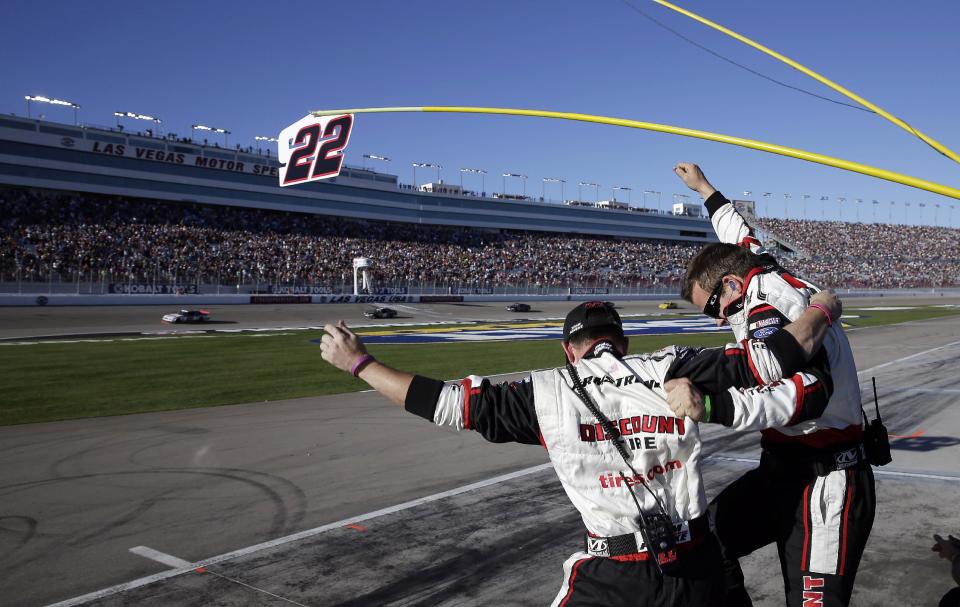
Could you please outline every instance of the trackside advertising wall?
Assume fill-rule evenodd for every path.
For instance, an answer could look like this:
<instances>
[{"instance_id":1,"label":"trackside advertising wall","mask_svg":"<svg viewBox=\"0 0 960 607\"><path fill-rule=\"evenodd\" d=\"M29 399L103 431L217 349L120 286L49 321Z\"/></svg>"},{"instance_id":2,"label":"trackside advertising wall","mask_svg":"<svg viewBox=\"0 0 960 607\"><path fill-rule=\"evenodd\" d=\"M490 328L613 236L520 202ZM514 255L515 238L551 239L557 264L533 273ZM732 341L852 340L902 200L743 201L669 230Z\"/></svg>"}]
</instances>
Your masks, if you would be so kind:
<instances>
[{"instance_id":1,"label":"trackside advertising wall","mask_svg":"<svg viewBox=\"0 0 960 607\"><path fill-rule=\"evenodd\" d=\"M47 295L25 294L0 295L0 306L92 306L167 305L185 308L200 306L254 304L367 304L378 305L428 303L543 301L587 301L601 296L604 300L621 301L660 301L679 300L679 295L650 294L646 295L602 295L595 293L590 294L530 296L488 295L225 295L208 294L190 295L65 295L51 294ZM919 289L915 290L859 290L837 291L843 297L960 297L960 289Z\"/></svg>"}]
</instances>

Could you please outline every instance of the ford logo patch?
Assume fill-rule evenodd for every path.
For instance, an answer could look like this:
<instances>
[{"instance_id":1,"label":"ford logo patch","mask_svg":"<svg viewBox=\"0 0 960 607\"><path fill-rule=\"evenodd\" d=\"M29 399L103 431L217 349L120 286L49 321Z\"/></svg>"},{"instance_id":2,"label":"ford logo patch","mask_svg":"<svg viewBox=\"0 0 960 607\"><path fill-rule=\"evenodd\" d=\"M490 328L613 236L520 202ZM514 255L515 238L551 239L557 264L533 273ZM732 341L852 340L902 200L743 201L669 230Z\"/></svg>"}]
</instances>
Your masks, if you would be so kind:
<instances>
[{"instance_id":1,"label":"ford logo patch","mask_svg":"<svg viewBox=\"0 0 960 607\"><path fill-rule=\"evenodd\" d=\"M779 330L779 327L767 327L756 330L753 334L753 337L757 339L762 339L767 337Z\"/></svg>"}]
</instances>

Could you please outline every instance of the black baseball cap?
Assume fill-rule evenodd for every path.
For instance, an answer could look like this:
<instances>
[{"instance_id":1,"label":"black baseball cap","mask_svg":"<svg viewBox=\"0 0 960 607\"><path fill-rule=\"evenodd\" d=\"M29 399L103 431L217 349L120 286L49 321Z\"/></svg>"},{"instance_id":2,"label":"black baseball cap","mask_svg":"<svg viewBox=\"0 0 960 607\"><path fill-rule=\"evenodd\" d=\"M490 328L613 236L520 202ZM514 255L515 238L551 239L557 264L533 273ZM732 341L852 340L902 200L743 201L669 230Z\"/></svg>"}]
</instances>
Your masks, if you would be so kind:
<instances>
[{"instance_id":1,"label":"black baseball cap","mask_svg":"<svg viewBox=\"0 0 960 607\"><path fill-rule=\"evenodd\" d=\"M568 341L577 333L588 328L609 326L613 326L622 329L622 320L611 302L589 301L580 304L569 312L565 319L563 330L563 341Z\"/></svg>"}]
</instances>

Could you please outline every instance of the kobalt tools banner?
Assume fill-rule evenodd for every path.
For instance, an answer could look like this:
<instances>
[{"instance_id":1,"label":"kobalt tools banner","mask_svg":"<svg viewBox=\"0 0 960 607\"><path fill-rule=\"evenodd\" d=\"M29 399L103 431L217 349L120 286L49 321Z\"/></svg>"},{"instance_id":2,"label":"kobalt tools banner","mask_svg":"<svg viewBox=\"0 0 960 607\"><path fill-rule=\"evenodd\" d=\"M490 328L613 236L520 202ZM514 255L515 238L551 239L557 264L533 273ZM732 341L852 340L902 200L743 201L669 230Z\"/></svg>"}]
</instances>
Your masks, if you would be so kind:
<instances>
[{"instance_id":1,"label":"kobalt tools banner","mask_svg":"<svg viewBox=\"0 0 960 607\"><path fill-rule=\"evenodd\" d=\"M152 284L130 283L109 283L108 292L112 294L143 294L147 295L162 294L166 295L183 294L198 294L197 284L176 285L172 284Z\"/></svg>"}]
</instances>

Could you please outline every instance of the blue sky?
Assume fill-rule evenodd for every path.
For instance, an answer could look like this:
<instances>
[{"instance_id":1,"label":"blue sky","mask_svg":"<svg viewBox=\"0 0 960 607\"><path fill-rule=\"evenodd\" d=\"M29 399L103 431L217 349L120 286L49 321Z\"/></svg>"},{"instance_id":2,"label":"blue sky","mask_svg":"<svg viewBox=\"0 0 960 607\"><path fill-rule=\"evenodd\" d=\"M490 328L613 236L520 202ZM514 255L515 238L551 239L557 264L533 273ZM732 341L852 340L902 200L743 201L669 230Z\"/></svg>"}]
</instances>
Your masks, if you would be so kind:
<instances>
[{"instance_id":1,"label":"blue sky","mask_svg":"<svg viewBox=\"0 0 960 607\"><path fill-rule=\"evenodd\" d=\"M252 144L254 134L275 134L311 109L389 105L472 105L550 109L632 118L736 135L824 153L955 186L960 183L960 166L880 117L813 98L776 85L719 60L649 22L619 0L454 2L446 1L288 2L280 11L265 3L238 2L89 3L5 0L0 69L0 112L25 114L24 94L45 94L81 103L80 122L110 125L115 109L161 116L166 130L188 135L190 124L200 122L232 130L231 143ZM601 198L610 198L612 185L632 187L634 204L643 190L661 190L665 202L685 190L669 170L679 159L700 162L715 185L730 196L768 191L770 212L783 212L784 193L792 194L792 216L799 216L801 194L811 194L810 215L820 215L820 196L830 196L828 216L837 217L837 196L848 198L843 218L854 218L853 198L865 199L863 217L870 218L869 201L878 198L883 219L893 207L893 221L915 222L922 202L923 223L932 223L936 203L943 224L950 199L856 174L725 145L629 129L530 118L425 114L358 115L346 161L360 165L363 152L391 157L391 171L410 182L412 161L440 163L446 181L459 182L461 166L488 169L487 192L501 189L500 172L526 173L528 193L539 195L543 176L567 179L566 198L575 197L577 181L599 182ZM800 2L681 0L680 5L727 26L813 68L914 125L956 151L960 151L960 79L956 78L960 54L960 3L951 1L881 2L862 0L812 0ZM649 14L717 52L772 77L836 99L843 98L789 67L648 0L631 0ZM73 121L69 110L50 107L40 109L50 120ZM559 198L558 185L547 184L547 197ZM467 175L465 186L479 190L478 178Z\"/></svg>"}]
</instances>

